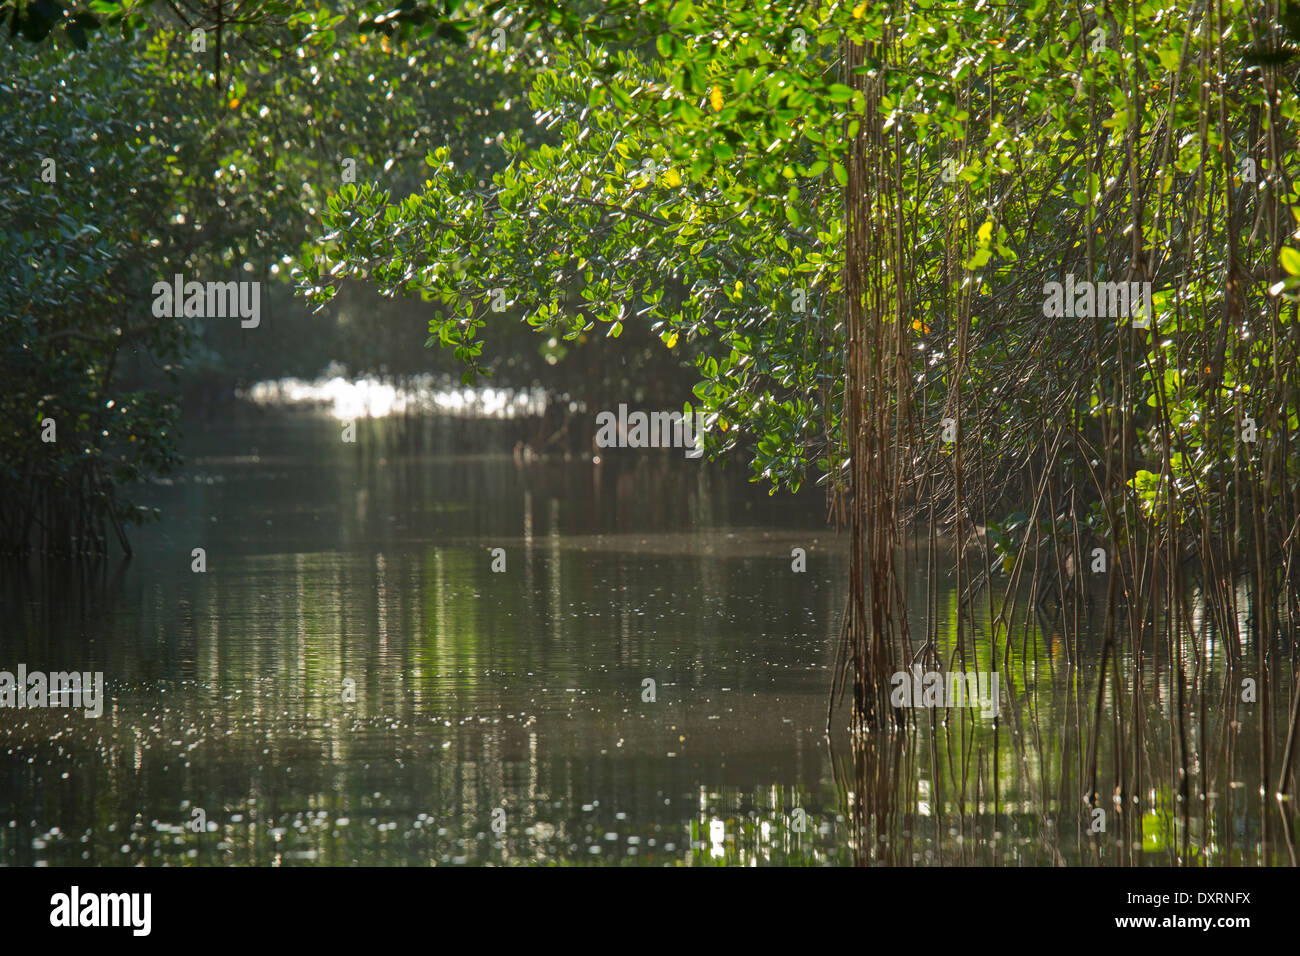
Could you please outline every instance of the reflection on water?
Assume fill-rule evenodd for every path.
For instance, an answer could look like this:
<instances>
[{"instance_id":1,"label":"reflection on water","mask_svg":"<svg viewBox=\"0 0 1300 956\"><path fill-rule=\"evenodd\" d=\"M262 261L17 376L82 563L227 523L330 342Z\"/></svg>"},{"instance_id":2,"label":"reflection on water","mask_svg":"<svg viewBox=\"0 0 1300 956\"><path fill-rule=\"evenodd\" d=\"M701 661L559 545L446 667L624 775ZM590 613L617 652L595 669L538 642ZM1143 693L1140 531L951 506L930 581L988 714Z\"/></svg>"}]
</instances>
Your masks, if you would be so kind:
<instances>
[{"instance_id":1,"label":"reflection on water","mask_svg":"<svg viewBox=\"0 0 1300 956\"><path fill-rule=\"evenodd\" d=\"M1222 658L1203 653L1185 727L1196 770L1186 813L1170 786L1179 762L1169 732L1167 662L1146 660L1147 686L1104 695L1099 790L1124 780L1128 796L1101 835L1088 832L1085 767L1100 644L1085 637L1077 648L1027 622L997 662L1006 677L997 729L976 710L923 712L910 732L829 747L823 728L846 572L842 542L826 530L820 496L770 497L736 473L656 450L611 453L603 464L515 460L513 422L434 418L361 420L356 445L344 444L331 416L247 409L230 422L191 427L187 471L148 493L164 520L135 534L136 556L129 564L4 566L0 668L103 670L111 700L98 721L59 710L0 710L0 859L12 863L381 864L480 863L893 864L1290 863L1289 824L1260 793L1260 712L1284 729L1290 672L1280 653L1268 702L1240 705ZM955 597L941 588L936 624L945 661L954 648ZM967 651L985 669L993 651L979 626ZM924 570L912 575L913 607L926 608ZM792 573L791 549L807 549L807 573ZM193 548L205 549L207 573L192 572ZM505 572L492 572L494 548L505 549Z\"/></svg>"},{"instance_id":2,"label":"reflection on water","mask_svg":"<svg viewBox=\"0 0 1300 956\"><path fill-rule=\"evenodd\" d=\"M450 377L420 374L393 381L373 377L347 378L341 365L333 364L318 378L311 381L292 378L257 383L239 392L240 396L255 405L269 407L304 406L321 408L340 420L426 413L481 418L506 418L541 415L547 408L547 392L539 388L523 390L485 386L450 388Z\"/></svg>"}]
</instances>

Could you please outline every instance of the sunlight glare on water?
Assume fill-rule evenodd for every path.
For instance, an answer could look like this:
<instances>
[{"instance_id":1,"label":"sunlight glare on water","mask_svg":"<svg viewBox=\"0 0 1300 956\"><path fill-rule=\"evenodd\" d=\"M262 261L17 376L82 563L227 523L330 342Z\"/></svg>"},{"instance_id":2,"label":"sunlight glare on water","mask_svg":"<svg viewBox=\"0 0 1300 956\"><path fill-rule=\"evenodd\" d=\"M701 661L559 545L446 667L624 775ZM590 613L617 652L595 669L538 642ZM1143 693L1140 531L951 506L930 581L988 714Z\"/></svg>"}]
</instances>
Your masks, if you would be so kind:
<instances>
[{"instance_id":1,"label":"sunlight glare on water","mask_svg":"<svg viewBox=\"0 0 1300 956\"><path fill-rule=\"evenodd\" d=\"M257 383L239 393L240 397L260 406L319 406L341 422L361 418L382 418L393 415L434 412L439 414L482 418L513 418L540 414L546 407L546 396L542 389L527 390L496 388L490 386L458 387L446 378L427 374L413 376L400 385L370 376L354 379L345 377L340 367L331 367L320 378L308 381L294 377Z\"/></svg>"}]
</instances>

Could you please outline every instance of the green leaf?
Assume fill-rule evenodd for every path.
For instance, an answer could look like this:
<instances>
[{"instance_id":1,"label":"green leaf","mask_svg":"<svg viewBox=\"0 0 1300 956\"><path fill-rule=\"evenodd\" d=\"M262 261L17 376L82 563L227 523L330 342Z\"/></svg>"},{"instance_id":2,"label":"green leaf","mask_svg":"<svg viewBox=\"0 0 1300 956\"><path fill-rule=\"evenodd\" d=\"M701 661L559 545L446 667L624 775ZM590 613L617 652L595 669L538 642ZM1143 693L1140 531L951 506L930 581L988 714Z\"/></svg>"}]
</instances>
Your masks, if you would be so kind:
<instances>
[{"instance_id":1,"label":"green leaf","mask_svg":"<svg viewBox=\"0 0 1300 956\"><path fill-rule=\"evenodd\" d=\"M693 9L693 4L688 0L682 0L682 2L674 3L668 14L667 20L669 25L674 28L678 27L684 23L690 15Z\"/></svg>"},{"instance_id":2,"label":"green leaf","mask_svg":"<svg viewBox=\"0 0 1300 956\"><path fill-rule=\"evenodd\" d=\"M1300 251L1290 247L1283 247L1280 253L1280 260L1283 267L1288 273L1294 276L1300 275Z\"/></svg>"}]
</instances>

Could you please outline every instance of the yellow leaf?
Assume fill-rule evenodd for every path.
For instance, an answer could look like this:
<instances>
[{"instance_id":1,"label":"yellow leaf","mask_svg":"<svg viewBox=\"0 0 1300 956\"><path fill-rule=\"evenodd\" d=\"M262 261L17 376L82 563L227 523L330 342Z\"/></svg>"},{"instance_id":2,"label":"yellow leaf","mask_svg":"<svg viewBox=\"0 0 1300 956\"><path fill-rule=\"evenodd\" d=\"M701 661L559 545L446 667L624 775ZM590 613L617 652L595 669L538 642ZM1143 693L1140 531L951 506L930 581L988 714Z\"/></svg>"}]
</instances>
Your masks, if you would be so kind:
<instances>
[{"instance_id":1,"label":"yellow leaf","mask_svg":"<svg viewBox=\"0 0 1300 956\"><path fill-rule=\"evenodd\" d=\"M676 346L678 339L678 333L672 332L665 342L667 348L671 349Z\"/></svg>"},{"instance_id":2,"label":"yellow leaf","mask_svg":"<svg viewBox=\"0 0 1300 956\"><path fill-rule=\"evenodd\" d=\"M868 4L867 2L863 2L854 9L852 14L855 19L862 19Z\"/></svg>"},{"instance_id":3,"label":"yellow leaf","mask_svg":"<svg viewBox=\"0 0 1300 956\"><path fill-rule=\"evenodd\" d=\"M675 170L669 169L664 176L665 181L670 188L674 188L680 186L682 183L682 178Z\"/></svg>"},{"instance_id":4,"label":"yellow leaf","mask_svg":"<svg viewBox=\"0 0 1300 956\"><path fill-rule=\"evenodd\" d=\"M232 109L239 107L240 100L236 97L229 100L229 107Z\"/></svg>"},{"instance_id":5,"label":"yellow leaf","mask_svg":"<svg viewBox=\"0 0 1300 956\"><path fill-rule=\"evenodd\" d=\"M720 111L723 107L724 102L722 92L720 86L715 85L712 89L710 101L715 111Z\"/></svg>"}]
</instances>

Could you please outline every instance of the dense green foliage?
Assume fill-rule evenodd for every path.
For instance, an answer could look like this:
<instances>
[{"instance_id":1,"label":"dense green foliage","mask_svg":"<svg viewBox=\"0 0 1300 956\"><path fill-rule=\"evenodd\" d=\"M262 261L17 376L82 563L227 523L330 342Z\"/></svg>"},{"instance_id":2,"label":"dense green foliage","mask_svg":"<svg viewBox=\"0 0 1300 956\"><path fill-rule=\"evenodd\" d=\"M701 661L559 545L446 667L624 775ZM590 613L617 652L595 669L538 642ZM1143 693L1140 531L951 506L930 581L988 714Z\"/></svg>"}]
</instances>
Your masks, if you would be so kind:
<instances>
[{"instance_id":1,"label":"dense green foliage","mask_svg":"<svg viewBox=\"0 0 1300 956\"><path fill-rule=\"evenodd\" d=\"M1277 297L1269 295L1297 196L1286 172L1296 108L1291 60L1265 54L1286 41L1263 7L1238 1L1222 11L1169 2L1076 7L1042 0L997 6L701 3L642 3L636 23L596 15L619 42L559 41L533 83L530 103L560 138L537 148L512 140L509 166L483 191L440 149L430 153L431 178L422 191L398 202L378 187L345 188L329 201L322 252L305 270L311 294L327 300L340 276L363 275L387 289L436 296L449 310L429 331L475 367L490 290L501 288L534 327L571 336L648 321L666 345L693 349L701 381L695 392L711 417L710 447L723 453L748 437L760 474L796 485L810 466L834 472L840 405L844 152L868 113L866 95L839 72L843 42L858 41L871 50L859 73L876 84L871 108L892 163L888 217L906 240L906 260L880 311L907 324L917 391L905 412L907 427L932 436L951 407L957 377L980 401L959 411L964 436L987 452L986 490L1016 478L1024 451L1065 425L1091 446L1119 442L1121 407L1136 467L1125 477L1150 514L1159 511L1162 481L1181 493L1186 507L1217 483L1219 509L1235 491L1223 472L1250 457L1237 436L1242 418L1254 418L1276 483L1296 426L1294 394L1286 384L1296 343ZM1069 273L1090 281L1152 281L1157 315L1155 334L1133 331L1129 322L1043 317L1044 285ZM1103 455L1077 455L1066 477L1090 485Z\"/></svg>"},{"instance_id":2,"label":"dense green foliage","mask_svg":"<svg viewBox=\"0 0 1300 956\"><path fill-rule=\"evenodd\" d=\"M118 499L115 489L143 475L165 470L174 459L172 409L154 393L123 389L115 376L120 352L140 348L164 363L176 359L184 331L174 324L151 321L138 305L153 280L144 273L142 255L161 226L156 213L167 198L167 186L140 178L139 169L164 168L166 149L160 141L139 135L149 122L144 98L122 98L120 83L146 83L136 64L121 46L103 46L92 57L62 59L49 52L34 56L0 55L5 76L0 93L11 106L0 115L0 134L14 186L1 197L0 257L9 278L0 291L0 335L5 381L0 418L0 488L4 543L14 548L44 539L78 551L103 545L94 540L107 524L127 522L139 514Z\"/></svg>"}]
</instances>

